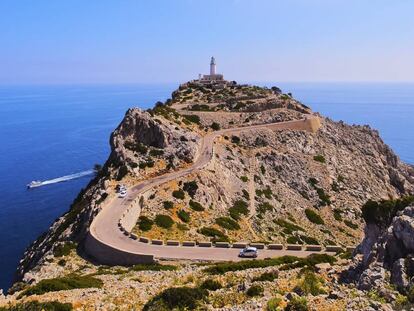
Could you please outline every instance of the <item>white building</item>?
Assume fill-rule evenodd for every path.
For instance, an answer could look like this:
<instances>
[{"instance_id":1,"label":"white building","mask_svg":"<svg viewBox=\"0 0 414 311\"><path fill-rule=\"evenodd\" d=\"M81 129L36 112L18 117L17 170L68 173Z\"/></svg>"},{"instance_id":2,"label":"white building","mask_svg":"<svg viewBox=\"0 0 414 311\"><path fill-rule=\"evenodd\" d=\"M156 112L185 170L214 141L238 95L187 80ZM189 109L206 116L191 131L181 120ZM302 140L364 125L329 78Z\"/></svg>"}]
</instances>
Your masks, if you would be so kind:
<instances>
[{"instance_id":1,"label":"white building","mask_svg":"<svg viewBox=\"0 0 414 311\"><path fill-rule=\"evenodd\" d=\"M199 79L198 81L202 83L208 83L215 82L224 81L224 78L222 74L217 74L216 71L216 62L214 57L211 57L210 68L210 74L208 75L199 75Z\"/></svg>"}]
</instances>

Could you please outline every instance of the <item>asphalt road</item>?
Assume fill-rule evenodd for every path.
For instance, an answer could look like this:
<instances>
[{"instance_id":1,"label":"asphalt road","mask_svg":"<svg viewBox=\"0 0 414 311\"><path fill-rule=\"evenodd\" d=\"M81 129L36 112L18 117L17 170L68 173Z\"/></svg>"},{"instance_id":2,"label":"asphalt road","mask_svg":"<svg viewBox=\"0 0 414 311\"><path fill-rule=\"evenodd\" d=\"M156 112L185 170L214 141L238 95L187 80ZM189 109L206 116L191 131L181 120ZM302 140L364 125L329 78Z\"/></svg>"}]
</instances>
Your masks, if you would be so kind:
<instances>
[{"instance_id":1,"label":"asphalt road","mask_svg":"<svg viewBox=\"0 0 414 311\"><path fill-rule=\"evenodd\" d=\"M237 256L240 250L231 248L201 247L167 246L154 245L140 242L124 235L117 225L119 221L126 210L142 193L151 188L175 179L180 178L201 169L209 163L213 156L213 149L214 141L218 136L236 134L242 131L260 129L265 128L275 130L304 130L315 132L319 126L319 119L315 116L309 116L308 118L300 120L266 124L220 130L206 135L201 139L199 151L197 158L190 167L163 175L141 182L128 190L128 195L124 198L120 198L116 197L106 204L93 221L90 228L90 234L96 239L102 243L125 253L144 254L152 255L156 258L161 258L199 260L240 260ZM307 251L270 250L265 249L259 251L259 258L273 257L286 255L307 256L313 252ZM136 218L134 222L138 219L139 215L134 215Z\"/></svg>"}]
</instances>

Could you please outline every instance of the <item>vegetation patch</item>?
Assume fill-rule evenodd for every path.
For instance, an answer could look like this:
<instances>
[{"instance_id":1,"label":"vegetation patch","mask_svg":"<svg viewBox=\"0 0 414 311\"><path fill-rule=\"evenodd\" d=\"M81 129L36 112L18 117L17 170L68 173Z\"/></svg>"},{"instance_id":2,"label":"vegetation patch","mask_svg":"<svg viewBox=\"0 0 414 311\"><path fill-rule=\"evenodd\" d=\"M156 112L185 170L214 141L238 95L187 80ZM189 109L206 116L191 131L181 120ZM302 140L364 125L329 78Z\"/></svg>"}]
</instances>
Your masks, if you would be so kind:
<instances>
[{"instance_id":1,"label":"vegetation patch","mask_svg":"<svg viewBox=\"0 0 414 311\"><path fill-rule=\"evenodd\" d=\"M342 218L342 211L339 209L334 209L333 211L333 215L335 219L335 220L340 221L344 220Z\"/></svg>"},{"instance_id":2,"label":"vegetation patch","mask_svg":"<svg viewBox=\"0 0 414 311\"><path fill-rule=\"evenodd\" d=\"M247 176L241 176L240 178L243 182L247 182L249 180Z\"/></svg>"},{"instance_id":3,"label":"vegetation patch","mask_svg":"<svg viewBox=\"0 0 414 311\"><path fill-rule=\"evenodd\" d=\"M239 144L241 140L240 139L238 136L234 136L234 134L231 138L231 142L235 144Z\"/></svg>"},{"instance_id":4,"label":"vegetation patch","mask_svg":"<svg viewBox=\"0 0 414 311\"><path fill-rule=\"evenodd\" d=\"M229 240L229 238L221 231L215 228L211 227L204 227L199 230L200 234L202 234L206 236L214 238L213 239L213 241L220 242L228 242Z\"/></svg>"},{"instance_id":5,"label":"vegetation patch","mask_svg":"<svg viewBox=\"0 0 414 311\"><path fill-rule=\"evenodd\" d=\"M246 295L250 297L261 296L263 295L264 290L262 286L255 284L254 284L246 291Z\"/></svg>"},{"instance_id":6,"label":"vegetation patch","mask_svg":"<svg viewBox=\"0 0 414 311\"><path fill-rule=\"evenodd\" d=\"M259 276L252 279L253 282L260 281L268 281L272 282L273 281L278 277L278 273L277 271L273 271L271 272L265 272L263 273Z\"/></svg>"},{"instance_id":7,"label":"vegetation patch","mask_svg":"<svg viewBox=\"0 0 414 311\"><path fill-rule=\"evenodd\" d=\"M164 201L163 203L163 207L168 210L173 208L174 204L172 201Z\"/></svg>"},{"instance_id":8,"label":"vegetation patch","mask_svg":"<svg viewBox=\"0 0 414 311\"><path fill-rule=\"evenodd\" d=\"M194 197L198 188L197 182L195 181L191 181L189 182L185 182L183 186L183 190L187 192L191 197Z\"/></svg>"},{"instance_id":9,"label":"vegetation patch","mask_svg":"<svg viewBox=\"0 0 414 311\"><path fill-rule=\"evenodd\" d=\"M76 249L77 245L76 243L70 242L65 242L65 243L57 245L53 250L53 253L55 257L60 257L69 255L72 249Z\"/></svg>"},{"instance_id":10,"label":"vegetation patch","mask_svg":"<svg viewBox=\"0 0 414 311\"><path fill-rule=\"evenodd\" d=\"M344 221L345 225L346 225L351 228L355 230L358 229L358 225L349 220L345 219Z\"/></svg>"},{"instance_id":11,"label":"vegetation patch","mask_svg":"<svg viewBox=\"0 0 414 311\"><path fill-rule=\"evenodd\" d=\"M64 290L69 290L79 288L100 288L103 286L103 282L99 279L89 276L69 275L67 276L58 278L50 279L45 279L23 291L18 298L25 296L37 295L41 295L48 292L52 292Z\"/></svg>"},{"instance_id":12,"label":"vegetation patch","mask_svg":"<svg viewBox=\"0 0 414 311\"><path fill-rule=\"evenodd\" d=\"M316 155L312 158L316 161L322 163L326 163L326 160L324 156L322 155Z\"/></svg>"},{"instance_id":13,"label":"vegetation patch","mask_svg":"<svg viewBox=\"0 0 414 311\"><path fill-rule=\"evenodd\" d=\"M146 146L141 143L139 143L127 141L124 145L125 145L126 148L132 151L134 151L144 155L147 154L148 150L147 146Z\"/></svg>"},{"instance_id":14,"label":"vegetation patch","mask_svg":"<svg viewBox=\"0 0 414 311\"><path fill-rule=\"evenodd\" d=\"M180 220L186 223L190 222L190 214L184 210L181 210L177 212L177 216L178 216Z\"/></svg>"},{"instance_id":15,"label":"vegetation patch","mask_svg":"<svg viewBox=\"0 0 414 311\"><path fill-rule=\"evenodd\" d=\"M221 283L219 281L212 279L206 279L200 286L200 288L212 291L215 291L222 288L223 287Z\"/></svg>"},{"instance_id":16,"label":"vegetation patch","mask_svg":"<svg viewBox=\"0 0 414 311\"><path fill-rule=\"evenodd\" d=\"M211 128L215 131L220 130L220 126L217 122L213 122L211 125Z\"/></svg>"},{"instance_id":17,"label":"vegetation patch","mask_svg":"<svg viewBox=\"0 0 414 311\"><path fill-rule=\"evenodd\" d=\"M370 200L365 203L362 208L362 215L364 219L367 224L374 223L381 227L388 227L391 222L392 218L397 214L397 212L402 210L409 205L414 202L414 196L405 196L398 199L391 200L387 200L375 201Z\"/></svg>"},{"instance_id":18,"label":"vegetation patch","mask_svg":"<svg viewBox=\"0 0 414 311\"><path fill-rule=\"evenodd\" d=\"M164 215L160 214L161 215L156 215L155 220L155 224L160 227L163 228L167 229L171 228L174 223L173 219L169 216L168 215Z\"/></svg>"},{"instance_id":19,"label":"vegetation patch","mask_svg":"<svg viewBox=\"0 0 414 311\"><path fill-rule=\"evenodd\" d=\"M303 228L297 225L285 220L281 218L279 218L273 221L279 226L283 228L283 232L286 234L291 234L296 231L305 231Z\"/></svg>"},{"instance_id":20,"label":"vegetation patch","mask_svg":"<svg viewBox=\"0 0 414 311\"><path fill-rule=\"evenodd\" d=\"M1 307L0 306L0 311L68 311L73 310L72 304L68 303L61 303L57 301L43 302L33 301L29 301L31 302L20 303L13 306Z\"/></svg>"},{"instance_id":21,"label":"vegetation patch","mask_svg":"<svg viewBox=\"0 0 414 311\"><path fill-rule=\"evenodd\" d=\"M223 228L230 230L238 230L240 229L240 225L233 219L228 217L220 217L215 219L216 224L222 227Z\"/></svg>"},{"instance_id":22,"label":"vegetation patch","mask_svg":"<svg viewBox=\"0 0 414 311\"><path fill-rule=\"evenodd\" d=\"M183 115L184 119L192 123L199 124L200 124L200 117L196 115Z\"/></svg>"},{"instance_id":23,"label":"vegetation patch","mask_svg":"<svg viewBox=\"0 0 414 311\"><path fill-rule=\"evenodd\" d=\"M320 216L320 215L311 209L306 209L305 212L306 216L308 219L310 221L315 224L319 225L323 225L324 223L323 219Z\"/></svg>"},{"instance_id":24,"label":"vegetation patch","mask_svg":"<svg viewBox=\"0 0 414 311\"><path fill-rule=\"evenodd\" d=\"M299 292L304 294L306 295L310 295L308 294L315 296L327 293L323 287L324 283L324 279L317 275L312 271L307 270L309 271L306 271L303 277L299 282L296 287L296 288L295 292Z\"/></svg>"},{"instance_id":25,"label":"vegetation patch","mask_svg":"<svg viewBox=\"0 0 414 311\"><path fill-rule=\"evenodd\" d=\"M173 287L165 290L156 296L146 303L143 309L145 311L172 310L193 310L197 308L202 300L204 300L208 295L208 291L204 289L199 288L183 287Z\"/></svg>"},{"instance_id":26,"label":"vegetation patch","mask_svg":"<svg viewBox=\"0 0 414 311\"><path fill-rule=\"evenodd\" d=\"M323 263L328 263L332 264L336 262L336 258L327 254L311 254L305 258L301 258L297 261L296 262L288 263L279 268L281 270L288 270L298 268L303 268L305 267L310 268L314 268L316 264Z\"/></svg>"},{"instance_id":27,"label":"vegetation patch","mask_svg":"<svg viewBox=\"0 0 414 311\"><path fill-rule=\"evenodd\" d=\"M242 200L236 200L233 205L229 210L230 215L233 219L238 220L241 218L241 215L248 215L249 211L248 208L248 204L246 201Z\"/></svg>"},{"instance_id":28,"label":"vegetation patch","mask_svg":"<svg viewBox=\"0 0 414 311\"><path fill-rule=\"evenodd\" d=\"M274 209L273 205L269 204L271 203L265 202L264 203L260 203L258 206L257 211L259 214L263 214L269 211L273 211Z\"/></svg>"},{"instance_id":29,"label":"vegetation patch","mask_svg":"<svg viewBox=\"0 0 414 311\"><path fill-rule=\"evenodd\" d=\"M177 270L177 266L171 265L164 265L156 263L151 263L153 264L141 264L135 265L130 268L133 271L172 271Z\"/></svg>"},{"instance_id":30,"label":"vegetation patch","mask_svg":"<svg viewBox=\"0 0 414 311\"><path fill-rule=\"evenodd\" d=\"M194 211L198 211L200 212L205 210L205 208L198 202L191 200L190 199L189 204L190 208L194 210Z\"/></svg>"},{"instance_id":31,"label":"vegetation patch","mask_svg":"<svg viewBox=\"0 0 414 311\"><path fill-rule=\"evenodd\" d=\"M208 273L213 274L223 274L227 272L231 272L238 271L255 268L263 268L273 266L278 266L283 264L294 263L301 260L301 259L295 256L283 256L279 257L270 259L257 260L234 262L228 262L218 263L209 267L204 270Z\"/></svg>"},{"instance_id":32,"label":"vegetation patch","mask_svg":"<svg viewBox=\"0 0 414 311\"><path fill-rule=\"evenodd\" d=\"M287 304L284 310L287 311L308 311L309 309L307 302L307 299L304 297L293 297Z\"/></svg>"},{"instance_id":33,"label":"vegetation patch","mask_svg":"<svg viewBox=\"0 0 414 311\"><path fill-rule=\"evenodd\" d=\"M179 189L180 190L176 190L172 192L172 195L174 198L181 199L181 200L185 198L185 194L183 190Z\"/></svg>"},{"instance_id":34,"label":"vegetation patch","mask_svg":"<svg viewBox=\"0 0 414 311\"><path fill-rule=\"evenodd\" d=\"M152 227L154 222L152 220L145 216L140 216L138 220L138 226L141 231L147 231L151 230Z\"/></svg>"}]
</instances>

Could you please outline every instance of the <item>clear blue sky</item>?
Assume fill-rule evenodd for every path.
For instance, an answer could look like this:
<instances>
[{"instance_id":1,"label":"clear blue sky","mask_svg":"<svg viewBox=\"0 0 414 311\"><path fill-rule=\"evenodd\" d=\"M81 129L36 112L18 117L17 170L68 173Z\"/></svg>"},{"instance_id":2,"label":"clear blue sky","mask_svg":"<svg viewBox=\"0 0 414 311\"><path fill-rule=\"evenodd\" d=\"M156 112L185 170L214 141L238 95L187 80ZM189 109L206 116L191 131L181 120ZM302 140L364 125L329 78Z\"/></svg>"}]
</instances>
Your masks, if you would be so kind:
<instances>
[{"instance_id":1,"label":"clear blue sky","mask_svg":"<svg viewBox=\"0 0 414 311\"><path fill-rule=\"evenodd\" d=\"M243 81L414 81L414 1L410 0L250 0L199 0L152 0L148 1L128 0L0 0L0 83L94 83L175 82L188 80L208 71L209 57L215 55L218 65L218 71L224 73L226 78Z\"/></svg>"}]
</instances>

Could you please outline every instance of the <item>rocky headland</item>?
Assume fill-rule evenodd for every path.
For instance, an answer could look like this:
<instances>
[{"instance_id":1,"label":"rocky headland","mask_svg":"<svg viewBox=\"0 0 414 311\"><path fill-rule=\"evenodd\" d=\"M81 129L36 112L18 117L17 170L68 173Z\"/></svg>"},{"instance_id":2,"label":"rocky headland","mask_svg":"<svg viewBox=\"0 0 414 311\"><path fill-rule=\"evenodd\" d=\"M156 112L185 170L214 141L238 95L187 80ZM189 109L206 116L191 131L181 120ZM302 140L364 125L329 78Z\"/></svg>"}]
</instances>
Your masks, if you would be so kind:
<instances>
[{"instance_id":1,"label":"rocky headland","mask_svg":"<svg viewBox=\"0 0 414 311\"><path fill-rule=\"evenodd\" d=\"M414 238L414 199L414 169L401 161L381 139L378 132L368 126L350 125L321 116L276 87L266 88L228 83L223 88L189 82L180 86L165 103L156 103L154 108L146 111L136 108L129 109L110 138L111 154L97 175L75 200L68 211L28 248L18 268L16 283L0 301L6 310L23 310L13 306L66 310L168 310L172 309L231 310L408 310L414 299ZM247 264L178 260L128 267L99 265L99 258L91 258L84 246L92 221L116 195L116 186L122 183L130 188L141 182L190 167L200 153L202 138L214 132L238 127L247 127L238 135L221 135L214 141L212 158L206 167L150 189L132 232L136 235L159 240L230 242L243 241L288 244L337 245L343 248L359 245L352 254L345 251L333 255L317 254L304 259L289 256L251 261ZM315 116L319 119L317 128L311 131L296 129L273 130L265 127L247 129L255 125L308 119Z\"/></svg>"}]
</instances>

